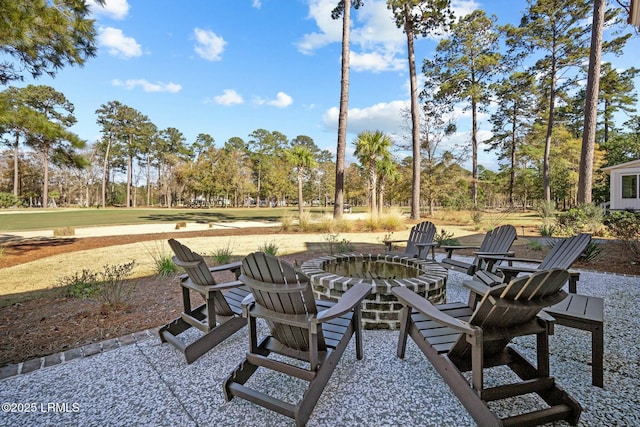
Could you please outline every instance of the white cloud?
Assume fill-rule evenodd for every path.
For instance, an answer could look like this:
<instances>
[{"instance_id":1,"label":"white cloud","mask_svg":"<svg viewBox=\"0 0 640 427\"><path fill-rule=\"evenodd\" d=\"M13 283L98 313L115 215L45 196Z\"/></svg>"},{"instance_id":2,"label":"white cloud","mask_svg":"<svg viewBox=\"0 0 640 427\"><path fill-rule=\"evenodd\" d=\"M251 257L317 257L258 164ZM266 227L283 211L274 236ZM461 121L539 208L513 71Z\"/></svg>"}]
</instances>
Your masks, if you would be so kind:
<instances>
[{"instance_id":1,"label":"white cloud","mask_svg":"<svg viewBox=\"0 0 640 427\"><path fill-rule=\"evenodd\" d=\"M275 99L270 100L266 100L257 96L254 100L254 103L258 105L267 105L274 106L280 108L285 108L293 103L293 98L287 94L283 92L278 92Z\"/></svg>"},{"instance_id":2,"label":"white cloud","mask_svg":"<svg viewBox=\"0 0 640 427\"><path fill-rule=\"evenodd\" d=\"M100 27L98 31L98 43L102 46L106 47L111 55L127 58L137 57L142 55L142 49L140 44L138 44L134 38L125 36L121 29L110 27Z\"/></svg>"},{"instance_id":3,"label":"white cloud","mask_svg":"<svg viewBox=\"0 0 640 427\"><path fill-rule=\"evenodd\" d=\"M261 0L253 0L252 3L252 7L259 9L261 8Z\"/></svg>"},{"instance_id":4,"label":"white cloud","mask_svg":"<svg viewBox=\"0 0 640 427\"><path fill-rule=\"evenodd\" d=\"M176 93L183 89L181 85L173 83L165 83L161 82L151 83L144 79L129 79L125 81L117 79L112 80L112 85L119 87L123 87L128 90L132 90L137 87L141 87L144 92L163 92Z\"/></svg>"},{"instance_id":5,"label":"white cloud","mask_svg":"<svg viewBox=\"0 0 640 427\"><path fill-rule=\"evenodd\" d=\"M406 59L402 53L407 40L401 30L396 27L392 14L388 9L384 0L369 0L365 7L352 11L352 28L350 36L351 46L350 64L354 71L371 71L376 72L401 70L405 68ZM315 50L332 43L341 43L342 35L342 19L333 20L330 15L332 9L338 4L333 0L311 0L309 7L309 19L313 19L318 27L318 32L305 34L297 44L298 50L305 54L311 54Z\"/></svg>"},{"instance_id":6,"label":"white cloud","mask_svg":"<svg viewBox=\"0 0 640 427\"><path fill-rule=\"evenodd\" d=\"M404 124L402 113L403 109L408 109L410 104L408 100L404 101L397 100L386 103L379 103L366 108L351 108L348 112L348 133L357 134L365 130L379 130L391 135L395 135L399 133ZM333 130L337 130L339 110L336 106L325 112L323 116L323 122L327 129Z\"/></svg>"},{"instance_id":7,"label":"white cloud","mask_svg":"<svg viewBox=\"0 0 640 427\"><path fill-rule=\"evenodd\" d=\"M225 105L242 104L244 101L241 95L232 89L225 89L222 95L214 96L214 102L221 105Z\"/></svg>"},{"instance_id":8,"label":"white cloud","mask_svg":"<svg viewBox=\"0 0 640 427\"><path fill-rule=\"evenodd\" d=\"M461 17L465 16L476 10L481 8L477 1L473 0L453 0L451 3L451 7L455 15L456 20Z\"/></svg>"},{"instance_id":9,"label":"white cloud","mask_svg":"<svg viewBox=\"0 0 640 427\"><path fill-rule=\"evenodd\" d=\"M198 55L204 59L211 61L220 61L224 48L227 43L223 38L217 35L212 31L195 28L194 30L194 34L196 38L196 45L194 49Z\"/></svg>"},{"instance_id":10,"label":"white cloud","mask_svg":"<svg viewBox=\"0 0 640 427\"><path fill-rule=\"evenodd\" d=\"M106 0L104 7L100 5L94 0L89 0L88 4L92 12L97 15L101 15L109 17L113 19L119 20L123 19L127 16L129 9L129 5L127 0Z\"/></svg>"},{"instance_id":11,"label":"white cloud","mask_svg":"<svg viewBox=\"0 0 640 427\"><path fill-rule=\"evenodd\" d=\"M278 92L275 99L267 102L268 105L274 106L279 108L283 108L288 106L292 104L293 102L293 98L285 93L283 92Z\"/></svg>"},{"instance_id":12,"label":"white cloud","mask_svg":"<svg viewBox=\"0 0 640 427\"><path fill-rule=\"evenodd\" d=\"M342 35L342 19L335 20L331 18L331 11L335 8L337 3L333 0L309 0L309 13L307 18L315 21L319 28L318 32L305 34L302 38L296 45L301 52L305 54L311 54L314 50L322 47L328 44L341 41Z\"/></svg>"},{"instance_id":13,"label":"white cloud","mask_svg":"<svg viewBox=\"0 0 640 427\"><path fill-rule=\"evenodd\" d=\"M402 59L391 54L383 52L358 53L351 51L350 54L350 67L355 71L370 71L375 72L390 71L403 70L407 68L407 64L406 59Z\"/></svg>"}]
</instances>

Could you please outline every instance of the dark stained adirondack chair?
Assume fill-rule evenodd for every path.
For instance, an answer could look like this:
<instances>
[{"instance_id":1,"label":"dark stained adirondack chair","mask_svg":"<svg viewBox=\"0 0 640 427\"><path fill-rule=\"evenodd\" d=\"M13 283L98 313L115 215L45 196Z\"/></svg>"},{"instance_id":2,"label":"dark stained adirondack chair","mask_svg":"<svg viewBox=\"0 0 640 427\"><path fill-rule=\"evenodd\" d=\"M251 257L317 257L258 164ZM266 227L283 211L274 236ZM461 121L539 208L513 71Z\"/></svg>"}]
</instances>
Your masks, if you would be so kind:
<instances>
[{"instance_id":1,"label":"dark stained adirondack chair","mask_svg":"<svg viewBox=\"0 0 640 427\"><path fill-rule=\"evenodd\" d=\"M555 318L557 324L591 332L592 361L592 384L604 388L604 367L603 363L604 347L604 318L603 313L604 299L597 297L577 294L577 282L579 278L579 272L569 271L569 297L557 304L543 310ZM518 258L487 257L488 264L505 260L539 264L537 268L518 266L500 265L496 267L497 272L502 272L502 277L488 271L477 271L472 280L464 282L465 287L470 288L470 306L486 291L488 286L493 286L511 280L521 273L530 273L551 268L569 269L585 251L591 240L591 235L584 233L557 242L543 260L537 260Z\"/></svg>"},{"instance_id":2,"label":"dark stained adirondack chair","mask_svg":"<svg viewBox=\"0 0 640 427\"><path fill-rule=\"evenodd\" d=\"M247 324L242 315L241 301L251 292L238 280L217 284L212 273L228 271L239 273L241 262L212 267L207 266L202 256L193 252L186 246L171 238L168 243L174 252L173 262L187 271L178 279L182 288L183 304L183 311L180 317L160 329L159 334L162 342L168 342L184 353L187 363L191 363ZM194 327L198 329L204 334L191 343L187 343L178 336L188 329ZM204 303L196 308L192 308L190 293L195 292L202 296Z\"/></svg>"},{"instance_id":3,"label":"dark stained adirondack chair","mask_svg":"<svg viewBox=\"0 0 640 427\"><path fill-rule=\"evenodd\" d=\"M437 244L433 240L436 232L436 228L434 224L428 221L424 221L413 226L407 240L385 240L384 243L386 246L386 254L391 256L406 257L411 258L426 259L429 250L431 250L432 257L435 261L435 248ZM406 242L405 252L392 251L392 245L396 243L403 243Z\"/></svg>"},{"instance_id":4,"label":"dark stained adirondack chair","mask_svg":"<svg viewBox=\"0 0 640 427\"><path fill-rule=\"evenodd\" d=\"M510 256L514 253L509 251L513 243L517 238L516 228L511 225L502 225L492 230L486 234L480 246L441 246L447 253L446 257L440 262L445 268L461 272L471 276L477 271L485 268L485 263L482 256L492 255L497 256ZM460 249L477 249L474 260L470 263L452 258L453 252Z\"/></svg>"},{"instance_id":5,"label":"dark stained adirondack chair","mask_svg":"<svg viewBox=\"0 0 640 427\"><path fill-rule=\"evenodd\" d=\"M244 305L244 313L249 323L249 350L244 361L231 373L224 383L224 391L227 401L237 396L294 419L298 426L305 425L323 390L351 338L355 335L356 358L360 360L363 356L361 328L360 302L371 292L371 286L363 283L357 284L344 294L339 302L315 301L309 279L303 273L296 271L292 265L273 256L260 252L248 255L242 262L242 273L239 279L251 289L253 298L248 297ZM280 400L264 391L249 388L245 384L260 367L308 381L308 387L296 404ZM257 318L265 319L272 334L258 342L256 323ZM294 359L306 362L303 367L291 363ZM269 357L272 352L279 357Z\"/></svg>"},{"instance_id":6,"label":"dark stained adirondack chair","mask_svg":"<svg viewBox=\"0 0 640 427\"><path fill-rule=\"evenodd\" d=\"M591 240L591 235L586 233L583 233L564 239L556 243L543 260L485 255L479 255L486 263L488 267L486 271L478 271L473 279L488 285L509 281L514 277L521 273L531 273L552 268L564 269L568 270L578 259L584 252ZM571 272L569 282L569 288L572 293L576 293L576 283L579 277L578 272ZM515 262L537 264L537 266L520 266L501 264L497 263L507 261L511 264ZM497 275L491 273L492 269L496 271ZM496 262L495 269L490 267Z\"/></svg>"},{"instance_id":7,"label":"dark stained adirondack chair","mask_svg":"<svg viewBox=\"0 0 640 427\"><path fill-rule=\"evenodd\" d=\"M432 364L478 425L485 426L513 425L518 426L536 425L564 419L573 424L577 424L582 410L580 404L559 387L550 375L548 335L553 333L553 319L540 314L541 309L558 303L568 295L561 288L568 278L567 270L554 269L537 272L527 277L517 278L509 283L489 288L475 310L464 303L454 303L435 306L406 288L396 287L391 290L403 305L400 334L397 353L400 358L404 358L407 340L409 335ZM525 413L497 415L491 408L489 402L520 396L534 392L546 403ZM537 342L537 362L535 366L508 343L513 337L536 334ZM492 373L484 369L497 366L503 366L511 369L520 379L511 383L485 387L484 376ZM469 371L471 375L465 376L461 373Z\"/></svg>"}]
</instances>

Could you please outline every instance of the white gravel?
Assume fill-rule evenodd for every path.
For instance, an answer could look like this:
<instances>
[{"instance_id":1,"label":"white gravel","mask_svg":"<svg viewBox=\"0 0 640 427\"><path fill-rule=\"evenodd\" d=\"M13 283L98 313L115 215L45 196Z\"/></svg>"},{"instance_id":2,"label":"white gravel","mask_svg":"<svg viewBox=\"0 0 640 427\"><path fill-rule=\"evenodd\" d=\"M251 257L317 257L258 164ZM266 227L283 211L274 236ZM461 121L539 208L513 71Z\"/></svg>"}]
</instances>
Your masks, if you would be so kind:
<instances>
[{"instance_id":1,"label":"white gravel","mask_svg":"<svg viewBox=\"0 0 640 427\"><path fill-rule=\"evenodd\" d=\"M225 403L221 385L224 378L243 358L247 343L246 329L237 333L191 365L186 365L181 354L171 346L152 339L89 357L78 359L0 381L0 400L3 404L0 425L9 426L77 425L98 426L154 425L159 426L292 426L293 420L239 399ZM405 360L396 358L397 331L364 331L365 359L357 362L352 341L328 384L308 422L308 426L457 426L474 424L464 409L416 346L410 342ZM637 336L640 328L640 278L581 271L578 292L605 297L605 389L591 386L590 339L586 332L558 326L551 342L551 370L558 383L581 403L584 409L580 421L580 426L640 426L640 354ZM290 394L300 390L300 384L287 378L264 375L255 380L264 387ZM462 286L463 275L451 271L448 283L448 301L465 301L468 295ZM527 355L533 356L533 341L521 338L515 345ZM536 402L527 398L516 400L499 409L507 411ZM15 412L8 412L6 403L14 403Z\"/></svg>"}]
</instances>

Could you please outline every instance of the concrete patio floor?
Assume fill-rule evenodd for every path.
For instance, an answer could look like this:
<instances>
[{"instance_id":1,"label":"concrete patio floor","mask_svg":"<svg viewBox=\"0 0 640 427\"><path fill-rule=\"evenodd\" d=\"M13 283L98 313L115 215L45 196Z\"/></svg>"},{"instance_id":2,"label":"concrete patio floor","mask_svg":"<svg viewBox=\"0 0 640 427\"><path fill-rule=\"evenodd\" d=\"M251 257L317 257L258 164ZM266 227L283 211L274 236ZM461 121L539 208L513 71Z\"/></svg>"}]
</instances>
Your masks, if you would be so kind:
<instances>
[{"instance_id":1,"label":"concrete patio floor","mask_svg":"<svg viewBox=\"0 0 640 427\"><path fill-rule=\"evenodd\" d=\"M160 426L289 426L294 424L292 420L239 399L225 403L221 383L243 358L248 343L245 329L234 335L191 365L186 365L182 356L176 349L155 337L107 351L0 380L1 425L10 426L76 425L97 426L153 425ZM364 331L365 359L356 361L353 340L328 384L308 422L308 426L393 426L397 425L442 426L474 425L473 421L427 360L411 341L404 361L395 356L398 331ZM551 340L551 371L557 382L583 405L580 426L611 425L640 425L640 346L637 336L640 325L640 278L582 271L578 287L579 293L605 297L605 389L591 386L590 338L588 333L559 326ZM256 379L260 386L272 391L294 395L302 390L301 384L294 380L268 373ZM447 287L448 301L465 301L468 294L462 286L464 275L451 271ZM509 411L538 404L535 398L529 396L502 404L502 410ZM519 350L532 358L535 341L521 338L515 343ZM491 374L501 379L506 373L498 371Z\"/></svg>"}]
</instances>

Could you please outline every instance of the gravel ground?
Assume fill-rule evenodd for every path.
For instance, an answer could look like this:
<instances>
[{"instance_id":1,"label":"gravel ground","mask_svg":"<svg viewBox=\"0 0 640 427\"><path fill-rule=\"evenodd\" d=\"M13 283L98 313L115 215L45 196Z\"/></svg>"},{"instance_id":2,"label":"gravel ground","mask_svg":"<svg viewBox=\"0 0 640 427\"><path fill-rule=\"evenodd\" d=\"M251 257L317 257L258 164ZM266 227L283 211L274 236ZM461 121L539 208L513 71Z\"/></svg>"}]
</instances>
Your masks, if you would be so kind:
<instances>
[{"instance_id":1,"label":"gravel ground","mask_svg":"<svg viewBox=\"0 0 640 427\"><path fill-rule=\"evenodd\" d=\"M293 426L290 419L239 399L224 402L221 384L225 377L243 358L247 341L246 330L241 330L191 365L186 365L180 353L168 344L152 339L0 381L0 402L4 403L0 425L15 426L71 425L104 426L152 425L167 426ZM474 424L464 409L426 359L410 340L404 361L395 357L398 331L364 331L365 359L356 361L353 341L348 347L309 420L308 426L457 426ZM578 292L605 297L605 389L591 386L590 339L587 332L558 326L551 340L551 371L560 385L583 405L580 426L639 426L640 353L637 334L640 324L640 278L581 271ZM271 374L257 377L254 381L261 387L289 395L303 390L297 381ZM448 301L465 301L468 295L462 286L464 275L451 271L448 283ZM513 400L495 409L504 412L539 404L533 397ZM533 358L533 340L519 339L515 345L524 353ZM506 374L498 370L487 377L501 378Z\"/></svg>"}]
</instances>

